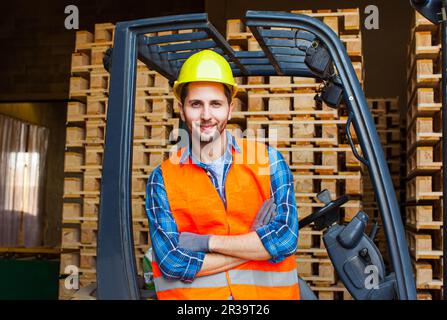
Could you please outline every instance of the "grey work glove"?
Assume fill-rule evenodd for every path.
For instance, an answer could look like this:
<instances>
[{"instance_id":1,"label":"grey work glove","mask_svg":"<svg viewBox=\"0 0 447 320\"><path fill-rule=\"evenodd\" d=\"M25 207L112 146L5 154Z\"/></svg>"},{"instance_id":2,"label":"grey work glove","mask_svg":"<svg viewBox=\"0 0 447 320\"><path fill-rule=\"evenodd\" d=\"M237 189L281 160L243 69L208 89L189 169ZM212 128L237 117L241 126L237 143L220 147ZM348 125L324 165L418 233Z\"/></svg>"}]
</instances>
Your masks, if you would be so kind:
<instances>
[{"instance_id":1,"label":"grey work glove","mask_svg":"<svg viewBox=\"0 0 447 320\"><path fill-rule=\"evenodd\" d=\"M263 204L261 208L258 212L256 217L251 227L251 230L254 231L259 228L268 224L275 218L277 213L276 210L276 204L274 203L274 199L271 198L266 200Z\"/></svg>"},{"instance_id":2,"label":"grey work glove","mask_svg":"<svg viewBox=\"0 0 447 320\"><path fill-rule=\"evenodd\" d=\"M209 249L209 240L211 236L212 235L203 235L187 232L181 232L179 236L179 242L178 246L182 248L192 250L190 251L203 252L210 252Z\"/></svg>"}]
</instances>

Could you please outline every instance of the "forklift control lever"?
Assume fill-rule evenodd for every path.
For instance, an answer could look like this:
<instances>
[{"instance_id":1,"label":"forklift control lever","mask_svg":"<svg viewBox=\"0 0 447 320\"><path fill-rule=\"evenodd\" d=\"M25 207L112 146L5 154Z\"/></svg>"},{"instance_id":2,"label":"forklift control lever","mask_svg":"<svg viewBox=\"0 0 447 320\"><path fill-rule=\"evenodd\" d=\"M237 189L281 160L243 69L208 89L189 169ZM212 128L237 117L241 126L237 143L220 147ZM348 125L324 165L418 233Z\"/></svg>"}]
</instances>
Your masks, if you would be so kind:
<instances>
[{"instance_id":1,"label":"forklift control lever","mask_svg":"<svg viewBox=\"0 0 447 320\"><path fill-rule=\"evenodd\" d=\"M300 229L314 222L314 229L319 231L324 229L330 226L339 220L339 215L338 211L339 207L346 203L349 199L348 195L343 195L343 196L335 200L326 203L324 207L299 221L299 227ZM319 193L323 193L330 192L326 189Z\"/></svg>"}]
</instances>

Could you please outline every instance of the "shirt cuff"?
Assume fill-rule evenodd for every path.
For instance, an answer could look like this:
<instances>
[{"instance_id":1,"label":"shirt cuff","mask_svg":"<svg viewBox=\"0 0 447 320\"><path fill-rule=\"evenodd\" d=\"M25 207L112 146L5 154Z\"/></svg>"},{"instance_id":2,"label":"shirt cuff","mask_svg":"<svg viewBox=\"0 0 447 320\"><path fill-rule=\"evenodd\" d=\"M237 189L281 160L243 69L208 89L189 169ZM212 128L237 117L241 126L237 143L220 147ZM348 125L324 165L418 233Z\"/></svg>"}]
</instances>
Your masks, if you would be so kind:
<instances>
[{"instance_id":1,"label":"shirt cuff","mask_svg":"<svg viewBox=\"0 0 447 320\"><path fill-rule=\"evenodd\" d=\"M265 248L272 258L269 261L272 263L276 263L280 262L285 259L284 255L279 254L278 249L275 243L274 234L274 230L270 230L270 228L268 224L257 229L256 232Z\"/></svg>"},{"instance_id":2,"label":"shirt cuff","mask_svg":"<svg viewBox=\"0 0 447 320\"><path fill-rule=\"evenodd\" d=\"M191 283L196 277L197 273L201 270L204 260L205 256L205 252L193 252L191 251L190 263L181 279L181 281L188 283Z\"/></svg>"}]
</instances>

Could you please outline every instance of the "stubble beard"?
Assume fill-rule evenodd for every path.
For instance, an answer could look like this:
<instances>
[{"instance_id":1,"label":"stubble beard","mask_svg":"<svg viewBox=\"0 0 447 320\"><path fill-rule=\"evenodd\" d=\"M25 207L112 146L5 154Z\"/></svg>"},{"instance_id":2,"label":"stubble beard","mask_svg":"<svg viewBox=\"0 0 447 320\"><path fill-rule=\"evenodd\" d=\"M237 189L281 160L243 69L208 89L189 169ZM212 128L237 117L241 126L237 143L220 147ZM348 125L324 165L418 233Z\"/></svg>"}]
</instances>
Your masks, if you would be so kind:
<instances>
[{"instance_id":1,"label":"stubble beard","mask_svg":"<svg viewBox=\"0 0 447 320\"><path fill-rule=\"evenodd\" d=\"M203 152L207 153L210 152L209 157L213 152L215 148L214 144L222 142L222 135L224 132L226 127L227 121L216 124L216 128L213 134L209 135L204 134L200 132L200 125L194 128L194 126L190 129L192 133L192 149L198 151L201 150L200 155ZM198 143L200 145L199 150L196 148ZM205 159L200 159L203 160Z\"/></svg>"}]
</instances>

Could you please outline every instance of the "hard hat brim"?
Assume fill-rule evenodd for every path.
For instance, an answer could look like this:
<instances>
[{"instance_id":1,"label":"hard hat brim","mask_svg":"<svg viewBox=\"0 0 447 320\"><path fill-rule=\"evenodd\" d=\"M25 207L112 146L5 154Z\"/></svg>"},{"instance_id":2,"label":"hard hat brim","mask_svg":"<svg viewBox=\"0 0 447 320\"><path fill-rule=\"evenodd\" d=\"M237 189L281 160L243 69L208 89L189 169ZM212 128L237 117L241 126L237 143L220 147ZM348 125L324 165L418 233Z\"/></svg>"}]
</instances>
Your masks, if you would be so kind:
<instances>
[{"instance_id":1,"label":"hard hat brim","mask_svg":"<svg viewBox=\"0 0 447 320\"><path fill-rule=\"evenodd\" d=\"M237 94L238 90L237 84L236 83L232 84L223 82L219 80L213 79L200 79L200 80L184 82L179 83L181 82L176 81L174 82L173 91L175 96L180 103L181 101L181 91L183 87L183 85L193 82L211 82L220 83L227 86L230 90L232 94L232 99L234 99Z\"/></svg>"}]
</instances>

